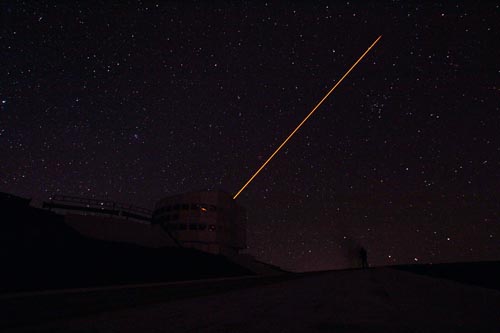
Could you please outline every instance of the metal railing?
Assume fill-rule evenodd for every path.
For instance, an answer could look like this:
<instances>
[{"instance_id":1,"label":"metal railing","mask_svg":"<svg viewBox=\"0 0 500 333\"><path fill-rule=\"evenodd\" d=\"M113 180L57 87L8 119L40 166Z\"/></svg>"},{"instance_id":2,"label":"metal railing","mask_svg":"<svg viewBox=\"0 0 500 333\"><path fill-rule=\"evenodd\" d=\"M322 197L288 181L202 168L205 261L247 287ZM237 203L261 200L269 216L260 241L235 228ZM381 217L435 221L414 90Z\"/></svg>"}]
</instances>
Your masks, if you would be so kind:
<instances>
[{"instance_id":1,"label":"metal railing","mask_svg":"<svg viewBox=\"0 0 500 333\"><path fill-rule=\"evenodd\" d=\"M101 215L114 216L126 218L133 218L145 221L151 221L152 211L148 209L130 204L118 203L113 201L64 195L54 195L49 198L49 201L43 202L43 208L54 209L59 209L67 211L75 211L92 213Z\"/></svg>"}]
</instances>

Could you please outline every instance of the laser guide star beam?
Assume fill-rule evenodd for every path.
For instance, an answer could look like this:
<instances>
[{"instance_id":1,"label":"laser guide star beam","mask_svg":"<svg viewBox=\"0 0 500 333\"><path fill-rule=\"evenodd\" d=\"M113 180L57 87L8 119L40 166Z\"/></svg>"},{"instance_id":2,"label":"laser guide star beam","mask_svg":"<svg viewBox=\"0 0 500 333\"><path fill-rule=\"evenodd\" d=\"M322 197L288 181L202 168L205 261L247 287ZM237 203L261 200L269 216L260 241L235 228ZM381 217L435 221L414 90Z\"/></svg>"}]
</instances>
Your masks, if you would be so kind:
<instances>
[{"instance_id":1,"label":"laser guide star beam","mask_svg":"<svg viewBox=\"0 0 500 333\"><path fill-rule=\"evenodd\" d=\"M250 178L241 188L234 196L233 199L236 199L240 194L271 160L291 138L314 113L329 96L349 74L366 55L378 42L382 36L381 34L368 48L347 71L340 79L330 90L298 125L280 145L269 157L262 165Z\"/></svg>"}]
</instances>

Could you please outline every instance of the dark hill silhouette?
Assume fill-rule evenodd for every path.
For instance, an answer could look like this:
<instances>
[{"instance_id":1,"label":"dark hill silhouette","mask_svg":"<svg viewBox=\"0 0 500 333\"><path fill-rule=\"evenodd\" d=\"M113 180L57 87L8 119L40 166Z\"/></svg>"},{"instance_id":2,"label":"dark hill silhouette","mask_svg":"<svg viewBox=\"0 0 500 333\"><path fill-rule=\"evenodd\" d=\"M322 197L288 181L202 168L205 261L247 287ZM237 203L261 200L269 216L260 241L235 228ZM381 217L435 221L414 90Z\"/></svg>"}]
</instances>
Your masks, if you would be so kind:
<instances>
[{"instance_id":1,"label":"dark hill silhouette","mask_svg":"<svg viewBox=\"0 0 500 333\"><path fill-rule=\"evenodd\" d=\"M487 288L500 290L500 261L486 261L484 262L450 263L432 264L406 265L393 266L397 269L428 276L451 280L467 284L480 286Z\"/></svg>"},{"instance_id":2,"label":"dark hill silhouette","mask_svg":"<svg viewBox=\"0 0 500 333\"><path fill-rule=\"evenodd\" d=\"M29 206L30 200L3 193L0 193L0 259L2 263L2 272L0 279L0 292L4 292L83 287L185 280L246 275L253 275L250 271L231 262L223 256L213 255L190 249L174 248L153 249L131 244L103 241L86 238L64 223L64 216L45 210Z\"/></svg>"}]
</instances>

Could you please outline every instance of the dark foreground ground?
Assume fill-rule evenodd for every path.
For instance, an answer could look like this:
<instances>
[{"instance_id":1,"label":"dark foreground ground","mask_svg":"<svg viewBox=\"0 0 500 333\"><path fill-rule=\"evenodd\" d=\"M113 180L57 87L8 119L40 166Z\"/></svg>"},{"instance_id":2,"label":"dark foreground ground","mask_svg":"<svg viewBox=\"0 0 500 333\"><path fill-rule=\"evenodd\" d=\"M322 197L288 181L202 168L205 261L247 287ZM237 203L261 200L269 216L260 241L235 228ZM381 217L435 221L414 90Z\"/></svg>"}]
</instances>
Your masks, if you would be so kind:
<instances>
[{"instance_id":1,"label":"dark foreground ground","mask_svg":"<svg viewBox=\"0 0 500 333\"><path fill-rule=\"evenodd\" d=\"M500 332L500 291L440 278L435 278L391 268L376 268L367 270L335 271L309 274L268 277L246 277L166 284L37 293L13 294L0 296L1 312L4 316L0 324L0 331L5 332Z\"/></svg>"},{"instance_id":2,"label":"dark foreground ground","mask_svg":"<svg viewBox=\"0 0 500 333\"><path fill-rule=\"evenodd\" d=\"M453 263L433 264L411 265L407 265L393 266L395 268L410 272L434 277L447 279L468 284L480 286L488 288L500 290L500 262L487 261L485 262Z\"/></svg>"}]
</instances>

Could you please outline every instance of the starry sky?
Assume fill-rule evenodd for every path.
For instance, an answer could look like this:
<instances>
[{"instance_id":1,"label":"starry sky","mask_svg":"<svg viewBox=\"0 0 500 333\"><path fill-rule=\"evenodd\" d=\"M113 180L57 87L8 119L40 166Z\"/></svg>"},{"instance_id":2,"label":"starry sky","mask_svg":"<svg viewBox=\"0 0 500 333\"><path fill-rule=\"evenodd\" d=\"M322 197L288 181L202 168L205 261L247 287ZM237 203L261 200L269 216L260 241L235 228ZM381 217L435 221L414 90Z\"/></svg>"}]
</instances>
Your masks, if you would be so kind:
<instances>
[{"instance_id":1,"label":"starry sky","mask_svg":"<svg viewBox=\"0 0 500 333\"><path fill-rule=\"evenodd\" d=\"M223 190L234 194L377 37L384 35L377 45L265 169L236 200L248 210L248 252L263 260L297 271L345 267L356 246L366 247L372 265L500 259L500 98L499 5L492 2L440 2L421 4L410 2L340 2L308 4L304 2L160 2L130 1L119 4L92 2L40 2L7 1L0 3L0 191L45 200L54 193L107 199L151 208L160 197L195 190Z\"/></svg>"}]
</instances>

